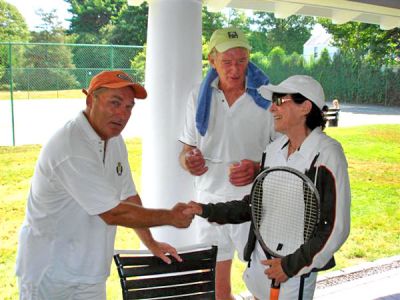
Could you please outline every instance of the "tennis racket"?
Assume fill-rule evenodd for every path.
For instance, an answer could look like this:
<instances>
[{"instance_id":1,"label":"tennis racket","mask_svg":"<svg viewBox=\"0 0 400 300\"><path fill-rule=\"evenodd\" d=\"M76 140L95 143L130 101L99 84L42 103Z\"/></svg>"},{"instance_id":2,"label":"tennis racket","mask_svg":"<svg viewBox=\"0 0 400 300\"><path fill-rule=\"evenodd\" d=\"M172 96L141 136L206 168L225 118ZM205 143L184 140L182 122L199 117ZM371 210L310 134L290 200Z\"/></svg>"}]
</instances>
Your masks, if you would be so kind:
<instances>
[{"instance_id":1,"label":"tennis racket","mask_svg":"<svg viewBox=\"0 0 400 300\"><path fill-rule=\"evenodd\" d=\"M250 195L252 220L255 228L255 235L268 259L273 257L280 258L293 253L303 244L307 242L313 235L319 221L319 194L316 188L312 182L307 176L293 168L285 167L274 167L263 170L256 178ZM277 300L279 296L279 292L280 286L272 280L270 292L270 300Z\"/></svg>"}]
</instances>

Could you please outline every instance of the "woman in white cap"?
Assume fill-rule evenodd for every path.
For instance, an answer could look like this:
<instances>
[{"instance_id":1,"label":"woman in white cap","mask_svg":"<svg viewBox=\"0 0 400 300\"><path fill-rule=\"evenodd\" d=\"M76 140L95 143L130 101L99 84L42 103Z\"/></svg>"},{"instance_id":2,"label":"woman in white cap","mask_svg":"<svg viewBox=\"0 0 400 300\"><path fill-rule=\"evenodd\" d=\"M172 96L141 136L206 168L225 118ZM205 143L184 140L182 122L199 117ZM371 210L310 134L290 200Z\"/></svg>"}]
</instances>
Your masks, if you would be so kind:
<instances>
[{"instance_id":1,"label":"woman in white cap","mask_svg":"<svg viewBox=\"0 0 400 300\"><path fill-rule=\"evenodd\" d=\"M320 84L310 76L296 75L288 78L278 85L270 85L263 86L258 90L264 98L271 99L273 103L270 109L274 117L275 129L283 135L267 146L264 167L287 166L317 178L315 182L320 195L321 205L321 216L316 235L305 247L301 246L296 252L281 258L267 260L251 229L245 251L245 258L251 262L245 272L243 277L250 292L258 299L269 299L269 289L272 279L281 284L279 299L312 299L316 283L317 271L329 269L335 265L333 255L347 239L350 229L350 188L347 167L347 162L341 145L335 140L323 133L325 122L322 111L325 101L324 93ZM235 223L248 221L251 217L251 213L249 205L249 196L242 200L213 204L199 204L192 202L192 208L195 213L207 219L211 222L224 223Z\"/></svg>"}]
</instances>

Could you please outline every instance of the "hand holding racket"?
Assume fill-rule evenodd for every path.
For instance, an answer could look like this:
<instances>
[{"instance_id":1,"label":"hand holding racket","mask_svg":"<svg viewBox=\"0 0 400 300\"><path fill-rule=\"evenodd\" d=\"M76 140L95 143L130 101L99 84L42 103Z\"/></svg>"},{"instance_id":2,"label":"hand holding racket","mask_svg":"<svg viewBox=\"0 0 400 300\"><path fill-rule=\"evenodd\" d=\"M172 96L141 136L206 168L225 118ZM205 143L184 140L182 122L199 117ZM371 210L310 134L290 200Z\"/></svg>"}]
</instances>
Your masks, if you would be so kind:
<instances>
[{"instance_id":1,"label":"hand holding racket","mask_svg":"<svg viewBox=\"0 0 400 300\"><path fill-rule=\"evenodd\" d=\"M293 253L313 236L319 221L319 194L315 186L307 176L293 168L285 167L276 167L266 169L257 176L253 185L251 193L251 209L252 219L255 229L255 234L267 258L271 259L272 257L281 258ZM272 280L270 298L276 300L279 296L279 284L275 286L275 280Z\"/></svg>"}]
</instances>

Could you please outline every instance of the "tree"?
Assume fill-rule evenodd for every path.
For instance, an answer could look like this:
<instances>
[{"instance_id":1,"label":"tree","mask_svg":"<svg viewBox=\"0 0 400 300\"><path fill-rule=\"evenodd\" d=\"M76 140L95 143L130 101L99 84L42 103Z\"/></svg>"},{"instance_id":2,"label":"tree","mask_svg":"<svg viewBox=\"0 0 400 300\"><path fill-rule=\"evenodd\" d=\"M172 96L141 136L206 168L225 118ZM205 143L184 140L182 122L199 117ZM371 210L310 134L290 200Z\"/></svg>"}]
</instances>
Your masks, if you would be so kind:
<instances>
[{"instance_id":1,"label":"tree","mask_svg":"<svg viewBox=\"0 0 400 300\"><path fill-rule=\"evenodd\" d=\"M319 21L324 28L333 36L333 46L337 47L343 52L359 60L364 60L374 65L400 65L400 28L397 27L390 30L381 30L378 25L355 22L349 22L342 25L335 25L329 20L320 18Z\"/></svg>"},{"instance_id":2,"label":"tree","mask_svg":"<svg viewBox=\"0 0 400 300\"><path fill-rule=\"evenodd\" d=\"M146 47L144 47L143 50L138 53L137 54L131 61L131 67L134 73L133 78L136 82L138 82L142 84L144 84L145 80L145 72L146 52Z\"/></svg>"},{"instance_id":3,"label":"tree","mask_svg":"<svg viewBox=\"0 0 400 300\"><path fill-rule=\"evenodd\" d=\"M25 60L24 69L17 69L15 79L17 88L24 90L29 89L42 90L55 89L55 90L76 88L79 86L74 76L70 70L75 68L72 61L72 54L71 47L63 44L66 38L61 22L57 16L55 9L48 12L40 10L36 13L41 17L42 22L37 28L41 30L37 32L32 32L32 44L26 45L24 54ZM52 43L60 43L59 45Z\"/></svg>"},{"instance_id":4,"label":"tree","mask_svg":"<svg viewBox=\"0 0 400 300\"><path fill-rule=\"evenodd\" d=\"M138 6L130 6L126 5L121 8L121 10L112 23L107 26L105 31L106 35L106 39L108 43L118 45L135 45L142 46L146 43L147 37L148 4L145 2Z\"/></svg>"},{"instance_id":5,"label":"tree","mask_svg":"<svg viewBox=\"0 0 400 300\"><path fill-rule=\"evenodd\" d=\"M217 29L221 28L226 26L227 22L226 16L221 13L216 13L210 12L208 11L206 6L203 6L202 13L202 32L203 36L205 39L205 41L209 41L213 32Z\"/></svg>"},{"instance_id":6,"label":"tree","mask_svg":"<svg viewBox=\"0 0 400 300\"><path fill-rule=\"evenodd\" d=\"M96 43L100 44L105 42L103 29L108 25L112 24L117 17L122 8L127 5L126 0L63 0L72 6L69 10L72 14L70 29L70 33L74 33L78 35L77 42L80 43Z\"/></svg>"},{"instance_id":7,"label":"tree","mask_svg":"<svg viewBox=\"0 0 400 300\"><path fill-rule=\"evenodd\" d=\"M17 9L14 5L9 4L3 0L0 0L0 41L5 42L27 42L30 37L28 28L24 19ZM8 45L0 45L0 86L4 83L8 83L8 78L4 78L6 71L10 67L9 56L9 50L10 50ZM21 47L16 47L12 46L12 65L17 65L22 63L22 52Z\"/></svg>"},{"instance_id":8,"label":"tree","mask_svg":"<svg viewBox=\"0 0 400 300\"><path fill-rule=\"evenodd\" d=\"M311 35L311 30L316 21L311 17L297 16L293 15L285 19L277 19L272 13L260 12L255 12L253 17L251 19L251 24L255 26L256 29L254 30L250 39L254 45L254 51L262 51L266 53L270 52L274 47L280 47L285 50L285 52L289 54L294 52L301 53L303 52L303 45L308 40Z\"/></svg>"},{"instance_id":9,"label":"tree","mask_svg":"<svg viewBox=\"0 0 400 300\"><path fill-rule=\"evenodd\" d=\"M8 3L3 0L0 0L0 40L4 42L27 42L30 37L28 28L25 21L23 17L20 13L15 6Z\"/></svg>"},{"instance_id":10,"label":"tree","mask_svg":"<svg viewBox=\"0 0 400 300\"><path fill-rule=\"evenodd\" d=\"M35 13L41 17L42 23L36 27L40 31L31 31L32 38L31 42L52 43L64 43L66 40L66 36L64 28L62 27L62 23L58 17L55 9L51 10L52 11L46 12L40 9Z\"/></svg>"},{"instance_id":11,"label":"tree","mask_svg":"<svg viewBox=\"0 0 400 300\"><path fill-rule=\"evenodd\" d=\"M244 32L245 34L249 34L251 32L250 27L250 20L245 13L239 10L235 9L229 9L228 14L227 20L228 26L232 26L238 28Z\"/></svg>"},{"instance_id":12,"label":"tree","mask_svg":"<svg viewBox=\"0 0 400 300\"><path fill-rule=\"evenodd\" d=\"M280 47L274 47L270 52L267 57L268 64L267 67L266 72L270 77L270 82L273 84L277 84L279 83L288 77L287 75L287 71L285 66L286 56L285 50Z\"/></svg>"}]
</instances>

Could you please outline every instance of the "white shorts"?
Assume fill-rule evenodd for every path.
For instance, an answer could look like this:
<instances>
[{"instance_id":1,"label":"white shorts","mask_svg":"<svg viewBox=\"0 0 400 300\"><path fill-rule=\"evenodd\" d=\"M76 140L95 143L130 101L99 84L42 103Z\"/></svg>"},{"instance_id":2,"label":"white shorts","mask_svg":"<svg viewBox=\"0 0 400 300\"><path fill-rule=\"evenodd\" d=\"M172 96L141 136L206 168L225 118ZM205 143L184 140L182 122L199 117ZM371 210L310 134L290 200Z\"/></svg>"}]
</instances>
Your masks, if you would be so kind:
<instances>
[{"instance_id":1,"label":"white shorts","mask_svg":"<svg viewBox=\"0 0 400 300\"><path fill-rule=\"evenodd\" d=\"M243 251L247 241L250 228L250 221L240 224L232 224L220 225L216 223L210 223L205 219L200 217L196 217L193 223L196 229L198 243L204 243L216 245L218 246L217 261L233 260L235 250L237 251L239 259L243 260ZM218 196L203 192L198 192L196 200L201 203L212 203L225 202L227 201L225 197ZM241 199L233 199L237 201Z\"/></svg>"},{"instance_id":2,"label":"white shorts","mask_svg":"<svg viewBox=\"0 0 400 300\"><path fill-rule=\"evenodd\" d=\"M265 300L269 299L271 281L264 272L266 266L262 265L260 261L266 259L264 255L259 253L261 247L257 244L256 248L251 255L252 260L249 268L246 269L243 275L243 279L250 293L258 299L261 300ZM299 290L301 277L293 277L280 285L279 300L289 300L298 299ZM304 280L303 300L313 300L314 291L316 286L317 272L312 272Z\"/></svg>"},{"instance_id":3,"label":"white shorts","mask_svg":"<svg viewBox=\"0 0 400 300\"><path fill-rule=\"evenodd\" d=\"M106 300L106 283L92 284L63 283L55 282L48 276L45 274L41 280L36 284L29 282L25 282L18 278L19 292L19 299L22 300L96 300Z\"/></svg>"}]
</instances>

